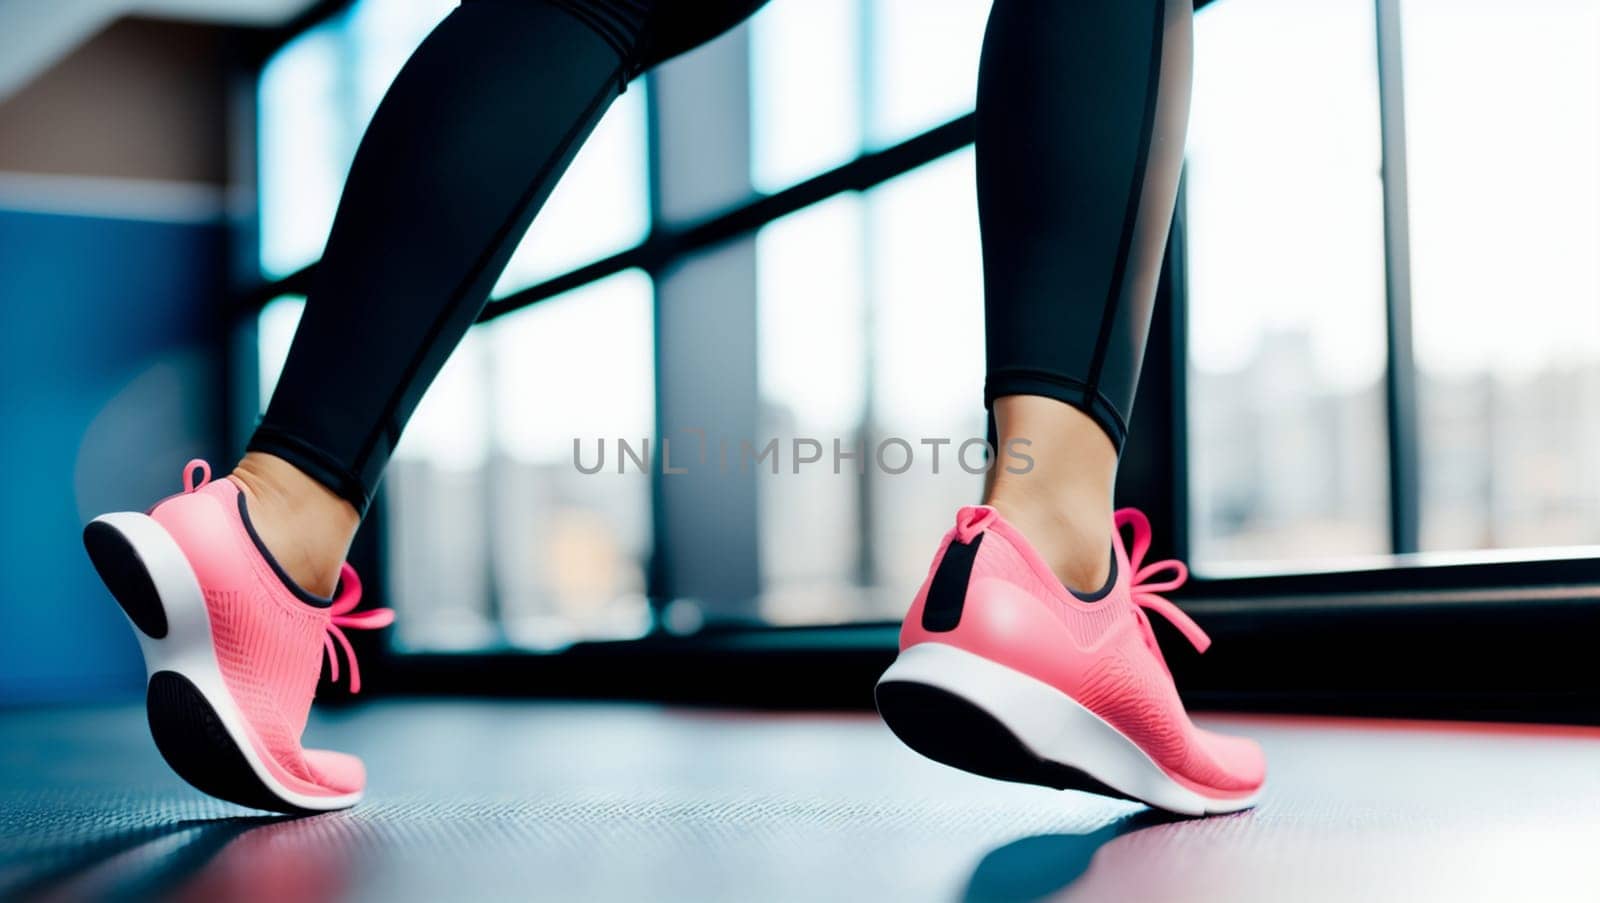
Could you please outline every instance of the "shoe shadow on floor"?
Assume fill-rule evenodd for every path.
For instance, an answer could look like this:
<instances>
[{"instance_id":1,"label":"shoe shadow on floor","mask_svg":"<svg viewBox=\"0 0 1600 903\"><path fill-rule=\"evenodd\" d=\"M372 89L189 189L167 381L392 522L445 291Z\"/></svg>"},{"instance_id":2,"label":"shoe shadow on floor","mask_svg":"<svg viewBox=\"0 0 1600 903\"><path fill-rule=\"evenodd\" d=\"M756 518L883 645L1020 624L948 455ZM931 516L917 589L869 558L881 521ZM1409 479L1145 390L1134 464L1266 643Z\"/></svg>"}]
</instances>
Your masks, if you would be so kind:
<instances>
[{"instance_id":1,"label":"shoe shadow on floor","mask_svg":"<svg viewBox=\"0 0 1600 903\"><path fill-rule=\"evenodd\" d=\"M139 900L209 900L242 898L314 900L336 898L345 888L337 857L305 857L301 834L324 835L329 817L240 816L214 819L189 819L105 833L80 843L66 843L28 855L32 865L13 865L0 872L0 898L33 901L96 899Z\"/></svg>"},{"instance_id":2,"label":"shoe shadow on floor","mask_svg":"<svg viewBox=\"0 0 1600 903\"><path fill-rule=\"evenodd\" d=\"M1193 819L1152 809L1144 809L1130 814L1100 828L1083 834L1049 834L1026 837L997 848L983 857L968 884L962 899L968 903L993 903L1040 900L1062 893L1087 872L1096 852L1111 841L1150 828L1184 822Z\"/></svg>"}]
</instances>

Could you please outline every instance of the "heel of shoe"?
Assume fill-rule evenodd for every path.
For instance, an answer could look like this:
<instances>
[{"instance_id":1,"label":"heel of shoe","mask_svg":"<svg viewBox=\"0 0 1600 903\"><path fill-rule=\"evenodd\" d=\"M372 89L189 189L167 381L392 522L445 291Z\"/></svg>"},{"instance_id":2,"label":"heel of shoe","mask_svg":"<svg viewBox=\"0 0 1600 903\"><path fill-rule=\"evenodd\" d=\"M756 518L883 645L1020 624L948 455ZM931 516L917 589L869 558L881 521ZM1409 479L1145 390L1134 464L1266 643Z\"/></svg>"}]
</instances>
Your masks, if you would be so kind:
<instances>
[{"instance_id":1,"label":"heel of shoe","mask_svg":"<svg viewBox=\"0 0 1600 903\"><path fill-rule=\"evenodd\" d=\"M168 637L169 624L153 568L160 570L171 565L157 554L154 561L147 561L141 551L140 535L148 529L142 521L149 521L149 527L159 528L147 516L130 512L99 516L83 530L83 543L92 564L130 622L146 638L158 640Z\"/></svg>"},{"instance_id":2,"label":"heel of shoe","mask_svg":"<svg viewBox=\"0 0 1600 903\"><path fill-rule=\"evenodd\" d=\"M1125 799L1134 798L1108 785L1083 770L1040 756L1024 738L1029 726L1016 724L1016 710L1029 707L1028 694L1010 691L1003 667L984 661L991 668L973 667L974 654L942 644L927 643L907 648L878 682L875 692L878 711L893 733L912 750L934 761L984 777L1011 782L1032 784L1059 789L1073 789Z\"/></svg>"},{"instance_id":3,"label":"heel of shoe","mask_svg":"<svg viewBox=\"0 0 1600 903\"><path fill-rule=\"evenodd\" d=\"M209 615L199 580L184 551L162 525L147 515L133 512L120 512L99 516L84 528L84 544L92 563L135 630L149 675L161 670L216 671Z\"/></svg>"}]
</instances>

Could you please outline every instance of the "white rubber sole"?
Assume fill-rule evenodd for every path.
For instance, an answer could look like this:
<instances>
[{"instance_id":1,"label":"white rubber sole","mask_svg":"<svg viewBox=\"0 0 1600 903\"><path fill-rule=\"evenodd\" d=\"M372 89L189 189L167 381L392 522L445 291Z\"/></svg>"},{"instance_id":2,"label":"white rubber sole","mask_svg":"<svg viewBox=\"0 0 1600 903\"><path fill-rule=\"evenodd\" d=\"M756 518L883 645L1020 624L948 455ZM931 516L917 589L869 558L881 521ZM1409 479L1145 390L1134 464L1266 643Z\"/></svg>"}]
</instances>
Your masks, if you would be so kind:
<instances>
[{"instance_id":1,"label":"white rubber sole","mask_svg":"<svg viewBox=\"0 0 1600 903\"><path fill-rule=\"evenodd\" d=\"M163 756L180 776L205 793L250 807L293 813L328 811L354 806L363 793L316 797L289 789L274 777L249 739L245 719L227 690L216 657L209 616L198 580L177 542L153 519L142 513L122 512L99 516L84 529L84 543L95 566L123 610L140 644L147 672L147 705L152 734Z\"/></svg>"},{"instance_id":2,"label":"white rubber sole","mask_svg":"<svg viewBox=\"0 0 1600 903\"><path fill-rule=\"evenodd\" d=\"M1238 811L1255 805L1261 791L1239 798L1206 796L1175 781L1129 738L1066 694L1041 681L965 650L935 642L926 642L905 649L877 683L878 709L892 730L913 749L933 760L988 777L1119 796L1175 813L1195 816Z\"/></svg>"}]
</instances>

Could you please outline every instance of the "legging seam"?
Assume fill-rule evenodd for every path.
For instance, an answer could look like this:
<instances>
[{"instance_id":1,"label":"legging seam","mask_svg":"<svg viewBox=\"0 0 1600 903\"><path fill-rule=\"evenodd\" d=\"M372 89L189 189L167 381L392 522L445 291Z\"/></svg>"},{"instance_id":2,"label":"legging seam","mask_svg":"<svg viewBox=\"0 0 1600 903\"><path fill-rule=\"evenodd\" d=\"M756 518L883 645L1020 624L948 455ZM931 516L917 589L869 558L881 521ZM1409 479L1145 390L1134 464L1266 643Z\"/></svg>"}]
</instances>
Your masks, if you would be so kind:
<instances>
[{"instance_id":1,"label":"legging seam","mask_svg":"<svg viewBox=\"0 0 1600 903\"><path fill-rule=\"evenodd\" d=\"M1127 267L1142 199L1159 93L1165 29L1165 0L1155 0L1153 47L1147 75L1146 93L1138 152L1132 176L1112 278L1104 305L1100 327L1088 376L1088 386L1097 393L1126 276Z\"/></svg>"},{"instance_id":2,"label":"legging seam","mask_svg":"<svg viewBox=\"0 0 1600 903\"><path fill-rule=\"evenodd\" d=\"M386 433L392 434L391 446L397 442L400 429L393 422L394 412L414 380L429 349L433 347L439 333L459 305L460 298L482 277L490 261L509 235L521 214L532 201L555 167L561 161L595 115L614 95L614 83L626 68L626 60L620 58L617 68L565 135L542 166L538 169L501 225L496 231L475 263L450 295L450 302L442 307L414 352L382 410L381 415L362 444L355 459L354 469L359 473L364 471L380 437Z\"/></svg>"}]
</instances>

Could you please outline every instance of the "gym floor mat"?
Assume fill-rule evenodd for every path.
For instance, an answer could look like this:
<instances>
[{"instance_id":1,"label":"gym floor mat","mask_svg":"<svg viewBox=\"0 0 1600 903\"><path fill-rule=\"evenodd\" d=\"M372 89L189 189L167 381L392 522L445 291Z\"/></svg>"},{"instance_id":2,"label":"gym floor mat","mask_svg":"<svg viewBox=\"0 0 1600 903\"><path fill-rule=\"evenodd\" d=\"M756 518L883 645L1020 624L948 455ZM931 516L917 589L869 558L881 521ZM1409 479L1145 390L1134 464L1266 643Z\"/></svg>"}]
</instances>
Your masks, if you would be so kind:
<instances>
[{"instance_id":1,"label":"gym floor mat","mask_svg":"<svg viewBox=\"0 0 1600 903\"><path fill-rule=\"evenodd\" d=\"M905 748L870 714L775 714L616 703L387 701L318 714L307 744L358 752L369 764L369 798L353 811L302 818L268 816L206 798L169 773L151 742L139 706L0 710L0 899L367 900L1057 900L1592 900L1600 890L1600 729L1254 716L1204 716L1206 726L1256 735L1270 755L1269 787L1256 811L1195 821L1161 817L1132 803L979 779L927 762Z\"/></svg>"}]
</instances>

